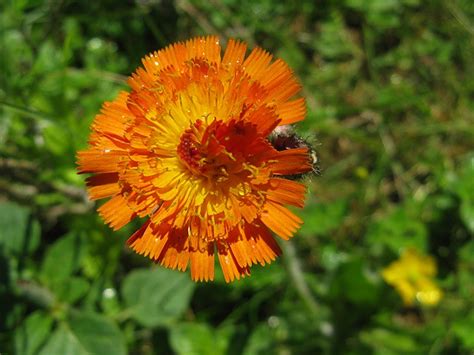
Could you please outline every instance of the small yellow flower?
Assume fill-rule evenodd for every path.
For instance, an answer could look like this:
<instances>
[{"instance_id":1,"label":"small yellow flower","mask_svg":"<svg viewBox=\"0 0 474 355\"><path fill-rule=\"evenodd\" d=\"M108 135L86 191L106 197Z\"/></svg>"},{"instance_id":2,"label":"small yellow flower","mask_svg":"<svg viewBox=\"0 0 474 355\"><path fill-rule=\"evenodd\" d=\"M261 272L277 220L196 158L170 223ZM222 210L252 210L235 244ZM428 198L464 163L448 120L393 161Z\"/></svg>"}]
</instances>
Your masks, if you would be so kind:
<instances>
[{"instance_id":1,"label":"small yellow flower","mask_svg":"<svg viewBox=\"0 0 474 355\"><path fill-rule=\"evenodd\" d=\"M404 251L400 258L392 263L382 271L382 275L385 281L396 289L404 301L405 305L409 306L413 305L416 301L423 305L432 306L436 305L440 300L442 296L442 292L433 279L437 272L436 262L433 257L421 254L416 250L412 248L404 249Z\"/></svg>"}]
</instances>

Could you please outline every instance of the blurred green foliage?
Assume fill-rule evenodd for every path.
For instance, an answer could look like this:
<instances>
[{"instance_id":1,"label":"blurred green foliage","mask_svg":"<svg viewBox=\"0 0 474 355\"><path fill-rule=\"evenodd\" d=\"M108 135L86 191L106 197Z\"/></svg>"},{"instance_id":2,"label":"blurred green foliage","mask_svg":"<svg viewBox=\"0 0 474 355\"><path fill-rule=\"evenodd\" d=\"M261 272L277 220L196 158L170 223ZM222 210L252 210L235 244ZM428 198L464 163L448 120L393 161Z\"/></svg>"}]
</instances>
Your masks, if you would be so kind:
<instances>
[{"instance_id":1,"label":"blurred green foliage","mask_svg":"<svg viewBox=\"0 0 474 355\"><path fill-rule=\"evenodd\" d=\"M474 231L474 3L468 0L445 1L393 0L298 1L202 0L154 0L82 2L66 0L6 0L0 8L0 352L23 354L261 354L265 353L418 354L469 353L474 350L474 242L471 236ZM145 54L177 40L210 33L226 38L235 37L265 48L288 61L302 81L309 111L307 120L298 126L301 133L316 144L323 174L307 180L310 190L302 230L291 243L284 243L285 255L269 267L254 267L252 277L227 285L220 274L214 283L193 284L185 274L153 267L147 259L133 254L123 243L139 224L114 232L103 225L85 194L83 178L75 173L75 151L86 146L90 123L104 101L114 97ZM399 296L381 280L380 271L399 256L400 251L409 245L436 258L444 297L436 308L404 308Z\"/></svg>"}]
</instances>

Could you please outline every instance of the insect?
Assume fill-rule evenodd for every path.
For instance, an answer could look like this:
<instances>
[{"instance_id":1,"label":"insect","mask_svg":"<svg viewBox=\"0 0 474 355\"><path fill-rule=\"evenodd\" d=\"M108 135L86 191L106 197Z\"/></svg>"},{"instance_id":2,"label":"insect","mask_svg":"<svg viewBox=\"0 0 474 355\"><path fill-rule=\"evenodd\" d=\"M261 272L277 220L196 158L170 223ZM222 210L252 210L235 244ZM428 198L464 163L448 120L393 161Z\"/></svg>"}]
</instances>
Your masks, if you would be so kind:
<instances>
[{"instance_id":1,"label":"insect","mask_svg":"<svg viewBox=\"0 0 474 355\"><path fill-rule=\"evenodd\" d=\"M269 141L276 150L281 151L288 149L301 148L308 148L309 152L309 157L311 162L312 168L312 173L318 175L320 174L319 159L316 151L312 143L298 135L295 131L293 127L289 125L282 125L284 126L279 126L273 131L269 137ZM302 174L287 176L287 178L295 179L300 179L308 175L307 172L306 174Z\"/></svg>"}]
</instances>

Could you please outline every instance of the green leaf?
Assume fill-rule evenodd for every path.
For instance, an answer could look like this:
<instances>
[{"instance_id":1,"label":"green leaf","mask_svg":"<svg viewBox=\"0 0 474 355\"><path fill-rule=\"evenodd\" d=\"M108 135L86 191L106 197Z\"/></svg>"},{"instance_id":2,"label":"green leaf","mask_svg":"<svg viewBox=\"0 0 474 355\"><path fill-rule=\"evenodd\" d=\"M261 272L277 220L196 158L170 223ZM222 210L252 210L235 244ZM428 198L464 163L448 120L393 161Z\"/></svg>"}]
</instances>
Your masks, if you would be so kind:
<instances>
[{"instance_id":1,"label":"green leaf","mask_svg":"<svg viewBox=\"0 0 474 355\"><path fill-rule=\"evenodd\" d=\"M79 313L74 312L69 319L69 322L71 330L76 336L80 342L89 352L96 354L125 354L126 350L123 336L116 324L109 319L98 314L90 313Z\"/></svg>"},{"instance_id":2,"label":"green leaf","mask_svg":"<svg viewBox=\"0 0 474 355\"><path fill-rule=\"evenodd\" d=\"M373 223L369 227L366 237L366 242L372 249L375 254L381 254L383 246L391 250L397 255L401 249L410 246L414 247L419 250L426 250L426 245L427 233L425 225L420 221L410 216L404 206L398 208L388 216Z\"/></svg>"},{"instance_id":3,"label":"green leaf","mask_svg":"<svg viewBox=\"0 0 474 355\"><path fill-rule=\"evenodd\" d=\"M335 61L350 58L352 54L354 46L352 42L347 40L349 36L344 25L343 19L339 16L333 15L330 21L321 24L321 35L314 38L314 45L322 56L323 57Z\"/></svg>"},{"instance_id":4,"label":"green leaf","mask_svg":"<svg viewBox=\"0 0 474 355\"><path fill-rule=\"evenodd\" d=\"M408 335L393 332L385 329L378 328L368 331L363 331L360 335L361 341L371 347L376 354L382 354L393 355L410 353L411 354L421 354L414 339L413 339Z\"/></svg>"},{"instance_id":5,"label":"green leaf","mask_svg":"<svg viewBox=\"0 0 474 355\"><path fill-rule=\"evenodd\" d=\"M44 282L49 285L68 279L73 272L77 269L80 264L81 259L83 255L83 244L80 235L77 233L70 233L57 240L47 251L41 267L41 277Z\"/></svg>"},{"instance_id":6,"label":"green leaf","mask_svg":"<svg viewBox=\"0 0 474 355\"><path fill-rule=\"evenodd\" d=\"M31 354L36 354L38 349L46 340L52 328L53 320L50 315L42 311L36 311L27 317L23 323L16 329L15 336L15 349L17 354L22 354L26 355Z\"/></svg>"},{"instance_id":7,"label":"green leaf","mask_svg":"<svg viewBox=\"0 0 474 355\"><path fill-rule=\"evenodd\" d=\"M2 246L8 251L17 255L23 255L31 253L38 247L40 238L40 224L34 219L33 219L28 209L13 203L5 202L0 204L0 247Z\"/></svg>"},{"instance_id":8,"label":"green leaf","mask_svg":"<svg viewBox=\"0 0 474 355\"><path fill-rule=\"evenodd\" d=\"M315 203L315 202L308 204L302 212L302 218L304 222L299 233L302 235L312 236L317 235L323 235L339 227L345 217L347 210L347 202L344 198L333 202L319 203Z\"/></svg>"},{"instance_id":9,"label":"green leaf","mask_svg":"<svg viewBox=\"0 0 474 355\"><path fill-rule=\"evenodd\" d=\"M112 354L117 355L126 354L126 349L124 341L124 337L117 326L109 319L98 314L73 312L70 316L67 324L61 324L41 351L39 355L75 355L98 354Z\"/></svg>"},{"instance_id":10,"label":"green leaf","mask_svg":"<svg viewBox=\"0 0 474 355\"><path fill-rule=\"evenodd\" d=\"M341 264L337 269L330 285L330 295L335 299L340 298L349 300L356 304L375 304L379 295L379 291L375 276L371 274L366 269L361 259L357 258Z\"/></svg>"},{"instance_id":11,"label":"green leaf","mask_svg":"<svg viewBox=\"0 0 474 355\"><path fill-rule=\"evenodd\" d=\"M338 249L335 245L330 244L322 247L321 250L321 265L325 267L328 271L335 270L339 265L347 260L349 256L345 253Z\"/></svg>"},{"instance_id":12,"label":"green leaf","mask_svg":"<svg viewBox=\"0 0 474 355\"><path fill-rule=\"evenodd\" d=\"M49 340L39 353L39 355L84 355L88 354L87 350L81 345L79 341L71 331L64 323L57 329L56 329Z\"/></svg>"},{"instance_id":13,"label":"green leaf","mask_svg":"<svg viewBox=\"0 0 474 355\"><path fill-rule=\"evenodd\" d=\"M466 348L467 349L474 349L474 339L472 335L474 334L474 314L472 313L468 315L463 319L457 319L453 326L453 330L456 335L461 341Z\"/></svg>"},{"instance_id":14,"label":"green leaf","mask_svg":"<svg viewBox=\"0 0 474 355\"><path fill-rule=\"evenodd\" d=\"M460 170L459 175L452 179L451 183L451 187L461 200L460 213L462 219L469 231L474 232L474 155L465 160Z\"/></svg>"},{"instance_id":15,"label":"green leaf","mask_svg":"<svg viewBox=\"0 0 474 355\"><path fill-rule=\"evenodd\" d=\"M72 277L66 280L55 282L51 287L51 289L56 295L59 300L64 301L71 304L77 301L85 295L89 289L90 286L88 281L84 278L78 277Z\"/></svg>"},{"instance_id":16,"label":"green leaf","mask_svg":"<svg viewBox=\"0 0 474 355\"><path fill-rule=\"evenodd\" d=\"M178 319L185 311L188 307L195 285L189 278L187 274L182 273L162 268L144 269L135 271L129 274L124 281L122 289L122 294L127 305L134 319L146 326L150 326L165 325Z\"/></svg>"},{"instance_id":17,"label":"green leaf","mask_svg":"<svg viewBox=\"0 0 474 355\"><path fill-rule=\"evenodd\" d=\"M460 249L459 254L459 260L466 263L468 265L472 265L470 266L474 267L474 240L470 240Z\"/></svg>"},{"instance_id":18,"label":"green leaf","mask_svg":"<svg viewBox=\"0 0 474 355\"><path fill-rule=\"evenodd\" d=\"M273 341L274 343L274 338L272 333L270 329L267 324L261 324L257 326L248 339L243 352L244 355L257 355L262 354L266 352L271 352L272 346Z\"/></svg>"},{"instance_id":19,"label":"green leaf","mask_svg":"<svg viewBox=\"0 0 474 355\"><path fill-rule=\"evenodd\" d=\"M197 355L213 355L226 354L231 333L228 328L218 329L214 329L206 324L194 323L181 323L170 328L170 343L172 348L177 354L188 355L196 354Z\"/></svg>"},{"instance_id":20,"label":"green leaf","mask_svg":"<svg viewBox=\"0 0 474 355\"><path fill-rule=\"evenodd\" d=\"M44 138L47 149L57 156L63 156L64 154L69 148L71 144L71 141L69 133L67 130L59 125L51 125L44 128L43 131Z\"/></svg>"}]
</instances>

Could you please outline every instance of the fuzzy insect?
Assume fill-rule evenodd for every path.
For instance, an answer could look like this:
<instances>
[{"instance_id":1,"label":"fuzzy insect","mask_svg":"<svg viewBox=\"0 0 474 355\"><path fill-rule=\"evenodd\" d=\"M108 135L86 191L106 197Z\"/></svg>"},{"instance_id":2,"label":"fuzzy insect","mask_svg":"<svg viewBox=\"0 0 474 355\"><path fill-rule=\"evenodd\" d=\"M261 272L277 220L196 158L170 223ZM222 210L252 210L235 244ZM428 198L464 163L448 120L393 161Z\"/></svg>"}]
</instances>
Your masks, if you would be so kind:
<instances>
[{"instance_id":1,"label":"fuzzy insect","mask_svg":"<svg viewBox=\"0 0 474 355\"><path fill-rule=\"evenodd\" d=\"M284 126L279 126L273 131L269 137L269 141L276 150L281 151L288 149L301 148L308 148L309 152L309 157L311 161L312 169L312 174L320 175L319 159L316 151L312 143L297 134L294 129L291 125L282 125ZM309 174L303 174L287 176L287 178L295 179L300 179L307 176Z\"/></svg>"}]
</instances>

